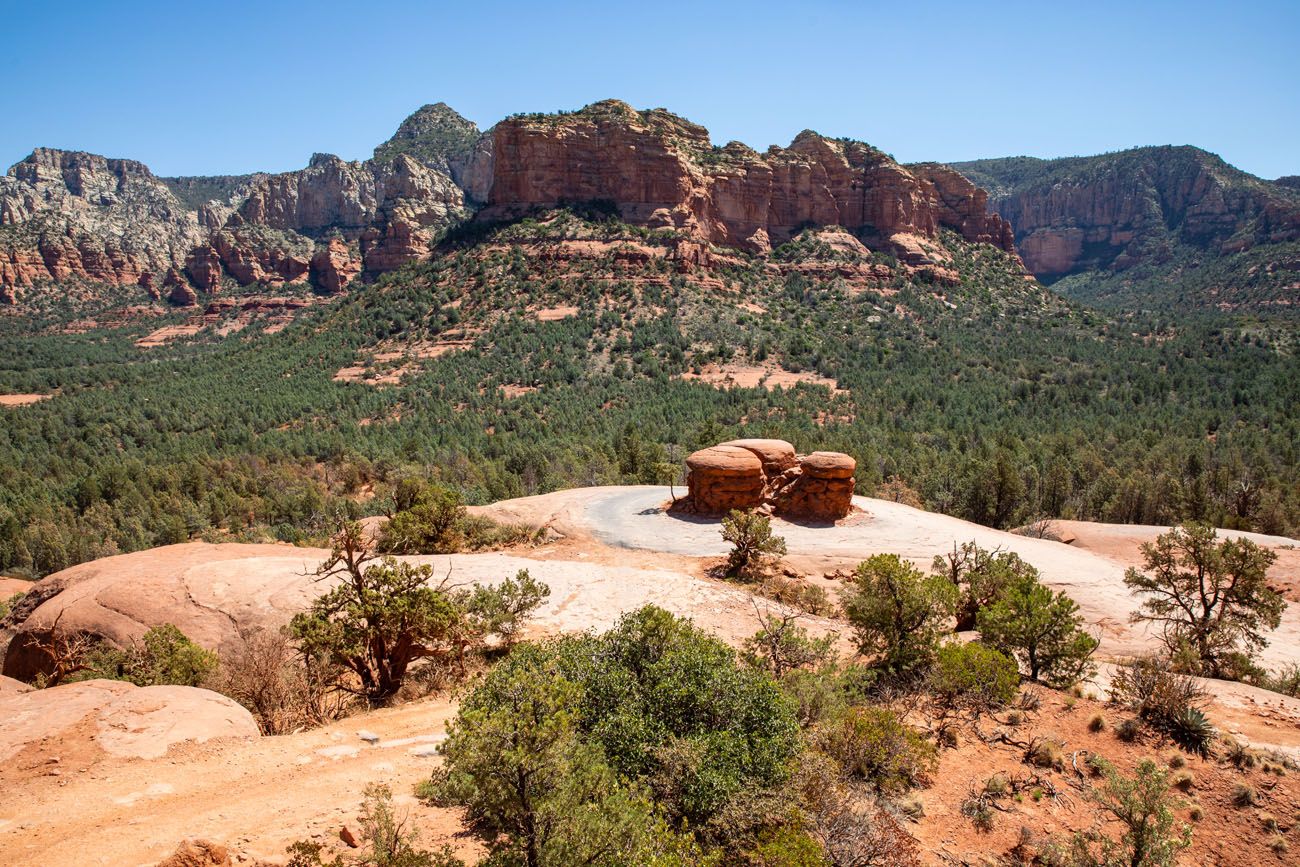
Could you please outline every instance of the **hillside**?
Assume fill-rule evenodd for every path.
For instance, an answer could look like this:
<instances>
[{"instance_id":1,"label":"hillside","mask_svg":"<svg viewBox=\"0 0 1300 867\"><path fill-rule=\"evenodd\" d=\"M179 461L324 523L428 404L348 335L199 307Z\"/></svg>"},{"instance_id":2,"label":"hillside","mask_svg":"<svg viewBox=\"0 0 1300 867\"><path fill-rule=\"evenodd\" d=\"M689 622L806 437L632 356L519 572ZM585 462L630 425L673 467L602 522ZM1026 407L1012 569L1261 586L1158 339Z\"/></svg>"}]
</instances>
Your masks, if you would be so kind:
<instances>
[{"instance_id":1,"label":"hillside","mask_svg":"<svg viewBox=\"0 0 1300 867\"><path fill-rule=\"evenodd\" d=\"M856 456L862 494L896 477L927 507L1003 528L1045 515L1124 522L1171 523L1192 516L1273 533L1293 528L1300 516L1300 469L1288 448L1298 438L1293 346L1284 332L1204 326L1139 332L1070 305L1024 276L1018 258L944 230L926 245L928 264L911 265L890 253L872 252L843 230L807 231L764 255L704 244L685 231L637 227L597 213L556 210L495 225L472 223L448 237L428 262L412 263L334 299L237 297L190 312L141 311L124 321L110 314L73 330L56 320L34 335L27 320L0 321L13 352L0 372L0 390L16 395L54 395L0 414L0 567L44 573L91 557L201 536L318 538L329 510L377 508L368 497L414 467L431 466L475 503L593 483L658 482L696 448L740 435L773 435Z\"/></svg>"},{"instance_id":2,"label":"hillside","mask_svg":"<svg viewBox=\"0 0 1300 867\"><path fill-rule=\"evenodd\" d=\"M1271 183L1234 168L1215 155L1193 147L1145 147L1103 155L1049 160L1019 157L952 163L953 167L990 192L990 205L1013 225L1017 247L1031 271L1059 291L1084 301L1119 309L1169 310L1179 308L1291 312L1300 298L1300 194L1283 179Z\"/></svg>"}]
</instances>

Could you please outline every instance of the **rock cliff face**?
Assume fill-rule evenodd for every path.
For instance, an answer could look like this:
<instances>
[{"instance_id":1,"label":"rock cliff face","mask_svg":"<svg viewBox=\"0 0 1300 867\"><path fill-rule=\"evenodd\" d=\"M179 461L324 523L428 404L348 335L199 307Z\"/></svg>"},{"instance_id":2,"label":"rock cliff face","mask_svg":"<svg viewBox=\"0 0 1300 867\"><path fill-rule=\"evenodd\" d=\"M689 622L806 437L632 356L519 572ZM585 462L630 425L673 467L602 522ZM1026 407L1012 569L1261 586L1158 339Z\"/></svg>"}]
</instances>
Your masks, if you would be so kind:
<instances>
[{"instance_id":1,"label":"rock cliff face","mask_svg":"<svg viewBox=\"0 0 1300 867\"><path fill-rule=\"evenodd\" d=\"M485 200L491 177L491 146L474 125L441 104L417 111L369 161L349 162L330 155L315 155L304 170L243 176L157 178L141 163L41 148L0 178L0 303L18 303L26 287L80 281L117 286L138 285L179 305L197 303L195 290L215 294L226 281L275 285L308 281L320 291L338 292L365 270L378 274L427 255L434 234L468 214L467 201Z\"/></svg>"},{"instance_id":2,"label":"rock cliff face","mask_svg":"<svg viewBox=\"0 0 1300 867\"><path fill-rule=\"evenodd\" d=\"M0 282L15 300L20 293L18 287L79 279L112 284L145 285L156 275L158 279L204 237L195 212L187 207L142 164L128 160L108 159L91 154L39 148L0 178Z\"/></svg>"},{"instance_id":3,"label":"rock cliff face","mask_svg":"<svg viewBox=\"0 0 1300 867\"><path fill-rule=\"evenodd\" d=\"M1015 241L1028 268L1037 276L1051 278L1093 269L1122 271L1138 264L1157 263L1172 258L1180 245L1215 254L1230 254L1259 245L1300 239L1300 195L1282 183L1264 181L1232 167L1216 156L1193 147L1149 147L1093 157L1041 160L1026 157L956 163L952 167L993 192L992 207L1013 225Z\"/></svg>"},{"instance_id":4,"label":"rock cliff face","mask_svg":"<svg viewBox=\"0 0 1300 867\"><path fill-rule=\"evenodd\" d=\"M714 148L705 129L661 109L639 112L620 102L607 100L571 114L516 116L485 133L441 103L420 108L365 162L317 153L301 171L237 176L156 178L140 163L56 150L37 150L0 180L0 302L17 303L26 287L74 282L138 287L181 306L199 303L199 293L218 294L224 285L309 283L321 292L338 292L363 273L378 274L428 256L436 234L486 204L485 218L519 216L535 208L596 200L609 202L631 223L682 230L684 244L709 243L765 252L809 227L842 226L861 242L895 252L910 265L933 265L934 238L941 228L1012 251L1012 231L1002 218L987 211L987 196L958 173L934 164L907 168L866 144L802 132L788 148L773 147L761 154L739 143Z\"/></svg>"},{"instance_id":5,"label":"rock cliff face","mask_svg":"<svg viewBox=\"0 0 1300 867\"><path fill-rule=\"evenodd\" d=\"M883 153L860 142L828 139L812 132L802 132L788 148L772 147L762 155L737 142L715 149L706 129L660 109L638 112L622 102L606 100L572 114L516 116L493 127L493 180L485 218L504 218L568 202L605 201L616 206L623 219L636 224L684 229L711 243L764 251L810 226L842 225L870 243L892 246L895 234L931 237L943 226L959 232L968 239L988 241L1012 250L1011 232L1001 217L984 212L979 190L960 175L935 166L916 172L904 168Z\"/></svg>"}]
</instances>

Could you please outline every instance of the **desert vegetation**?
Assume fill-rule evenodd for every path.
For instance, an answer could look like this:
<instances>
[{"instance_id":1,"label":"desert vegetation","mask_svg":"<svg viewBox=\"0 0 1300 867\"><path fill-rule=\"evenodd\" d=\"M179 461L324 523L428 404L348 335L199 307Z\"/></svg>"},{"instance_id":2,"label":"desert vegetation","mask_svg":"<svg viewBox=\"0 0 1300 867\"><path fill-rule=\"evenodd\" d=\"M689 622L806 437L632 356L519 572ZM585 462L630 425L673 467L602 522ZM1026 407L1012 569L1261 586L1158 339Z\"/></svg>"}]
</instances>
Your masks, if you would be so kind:
<instances>
[{"instance_id":1,"label":"desert vegetation","mask_svg":"<svg viewBox=\"0 0 1300 867\"><path fill-rule=\"evenodd\" d=\"M146 363L133 341L153 323L67 335L56 321L37 334L0 321L13 352L0 375L0 391L57 396L0 416L0 570L40 576L95 557L197 538L324 542L337 515L355 518L388 512L402 479L424 476L471 504L595 483L656 483L691 450L740 435L778 436L856 457L860 493L893 478L929 508L1005 529L1043 516L1160 524L1189 520L1276 533L1296 527L1300 486L1289 446L1297 437L1293 343L1277 328L1194 321L1175 328L1158 318L1121 323L1069 305L1024 282L1000 253L944 236L960 284L944 287L895 271L875 288L857 288L834 276L771 275L763 258L739 255L704 278L676 273L666 259L625 262L612 250L574 258L551 274L525 252L528 242L594 238L655 246L672 241L607 218L551 217L500 226L475 226L472 243L449 238L443 255L385 276L334 304L314 306L281 332L266 335L253 326L234 341L195 337L151 349ZM811 386L719 390L678 378L697 367L729 361L777 365L834 379L842 393ZM430 344L474 326L464 350L417 358L406 375L383 387L333 380L333 372L387 350ZM574 317L540 322L530 311L560 304L578 308ZM508 384L533 389L514 398L501 391ZM717 303L731 296L757 309Z\"/></svg>"}]
</instances>

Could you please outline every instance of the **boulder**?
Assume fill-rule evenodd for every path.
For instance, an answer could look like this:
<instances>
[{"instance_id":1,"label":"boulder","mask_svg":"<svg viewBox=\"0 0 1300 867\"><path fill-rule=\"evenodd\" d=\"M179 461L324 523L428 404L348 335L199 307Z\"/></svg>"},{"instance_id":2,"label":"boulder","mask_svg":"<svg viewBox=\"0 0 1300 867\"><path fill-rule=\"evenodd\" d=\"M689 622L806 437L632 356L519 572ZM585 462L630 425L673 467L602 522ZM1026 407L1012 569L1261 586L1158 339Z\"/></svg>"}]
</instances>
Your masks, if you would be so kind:
<instances>
[{"instance_id":1,"label":"boulder","mask_svg":"<svg viewBox=\"0 0 1300 867\"><path fill-rule=\"evenodd\" d=\"M250 738L260 736L258 727L250 712L231 699L208 690L179 686L138 687L123 681L92 680L27 692L0 693L0 761L5 761L31 747L65 740L90 741L102 751L116 757L159 758L175 743L229 737Z\"/></svg>"},{"instance_id":2,"label":"boulder","mask_svg":"<svg viewBox=\"0 0 1300 867\"><path fill-rule=\"evenodd\" d=\"M759 458L764 473L769 476L777 475L798 464L795 448L787 441L775 439L740 439L723 443L722 446L743 448L753 453Z\"/></svg>"},{"instance_id":3,"label":"boulder","mask_svg":"<svg viewBox=\"0 0 1300 867\"><path fill-rule=\"evenodd\" d=\"M856 460L850 456L842 453L817 451L803 457L800 462L804 475L821 479L852 479L856 468Z\"/></svg>"},{"instance_id":4,"label":"boulder","mask_svg":"<svg viewBox=\"0 0 1300 867\"><path fill-rule=\"evenodd\" d=\"M688 458L688 496L674 504L674 510L709 515L720 515L732 509L760 509L794 520L832 522L848 515L852 504L856 463L850 455L834 452L817 452L804 456L797 455L793 446L786 441L773 439L740 439L697 451Z\"/></svg>"},{"instance_id":5,"label":"boulder","mask_svg":"<svg viewBox=\"0 0 1300 867\"><path fill-rule=\"evenodd\" d=\"M236 644L239 629L278 628L328 588L309 577L328 552L280 545L211 544L195 542L110 557L78 565L31 584L7 642L2 674L28 682L47 669L48 659L37 647L59 618L59 630L93 635L119 647L128 647L151 627L170 622L201 646L218 651Z\"/></svg>"},{"instance_id":6,"label":"boulder","mask_svg":"<svg viewBox=\"0 0 1300 867\"><path fill-rule=\"evenodd\" d=\"M857 463L851 456L833 452L815 452L801 458L798 473L788 473L788 481L779 487L773 498L773 513L790 519L820 522L830 522L845 517L851 509L855 481L853 477Z\"/></svg>"},{"instance_id":7,"label":"boulder","mask_svg":"<svg viewBox=\"0 0 1300 867\"><path fill-rule=\"evenodd\" d=\"M227 847L205 840L184 840L173 854L159 863L158 867L229 867L234 863Z\"/></svg>"},{"instance_id":8,"label":"boulder","mask_svg":"<svg viewBox=\"0 0 1300 867\"><path fill-rule=\"evenodd\" d=\"M689 498L695 510L702 514L723 514L733 509L750 509L761 505L766 479L760 458L751 450L732 445L720 445L700 450L687 457Z\"/></svg>"}]
</instances>

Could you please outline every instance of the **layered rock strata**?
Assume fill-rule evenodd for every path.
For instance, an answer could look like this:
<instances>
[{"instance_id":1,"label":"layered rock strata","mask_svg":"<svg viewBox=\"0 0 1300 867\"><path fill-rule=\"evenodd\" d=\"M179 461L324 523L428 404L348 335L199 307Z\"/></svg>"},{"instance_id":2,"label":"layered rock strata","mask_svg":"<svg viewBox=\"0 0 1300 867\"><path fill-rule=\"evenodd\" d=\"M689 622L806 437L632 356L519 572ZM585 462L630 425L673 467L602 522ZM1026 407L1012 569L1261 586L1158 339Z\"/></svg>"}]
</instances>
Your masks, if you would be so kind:
<instances>
[{"instance_id":1,"label":"layered rock strata","mask_svg":"<svg viewBox=\"0 0 1300 867\"><path fill-rule=\"evenodd\" d=\"M696 514L721 515L733 510L756 510L795 520L830 522L847 516L851 510L856 462L851 456L833 452L817 452L800 456L789 442L769 439L745 439L732 441L697 451L688 457L688 496L673 506L677 510Z\"/></svg>"},{"instance_id":2,"label":"layered rock strata","mask_svg":"<svg viewBox=\"0 0 1300 867\"><path fill-rule=\"evenodd\" d=\"M1004 220L986 211L978 189L958 173L935 166L910 172L884 153L861 142L828 138L806 130L787 148L771 147L763 155L737 142L714 148L706 129L661 109L638 112L624 103L612 100L594 104L574 114L517 116L499 123L493 130L494 172L486 218L503 218L573 202L607 202L617 209L622 218L635 224L683 229L708 242L764 252L808 227L840 225L874 243L888 246L894 234L934 237L941 228L950 228L972 241L986 241L1012 251L1011 230Z\"/></svg>"}]
</instances>

